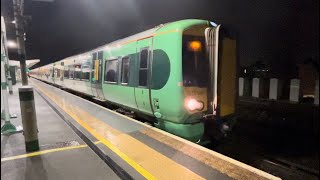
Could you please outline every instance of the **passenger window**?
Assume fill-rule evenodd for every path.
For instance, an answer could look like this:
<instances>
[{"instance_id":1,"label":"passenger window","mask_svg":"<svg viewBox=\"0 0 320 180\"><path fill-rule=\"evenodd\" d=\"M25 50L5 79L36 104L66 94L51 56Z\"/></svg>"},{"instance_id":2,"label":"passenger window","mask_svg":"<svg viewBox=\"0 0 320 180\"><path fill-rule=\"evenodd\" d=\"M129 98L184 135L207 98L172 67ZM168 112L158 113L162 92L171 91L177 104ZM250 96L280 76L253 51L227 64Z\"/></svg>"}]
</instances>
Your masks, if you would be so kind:
<instances>
[{"instance_id":1,"label":"passenger window","mask_svg":"<svg viewBox=\"0 0 320 180\"><path fill-rule=\"evenodd\" d=\"M69 68L67 67L65 67L64 74L64 78L69 78Z\"/></svg>"},{"instance_id":2,"label":"passenger window","mask_svg":"<svg viewBox=\"0 0 320 180\"><path fill-rule=\"evenodd\" d=\"M57 69L57 78L60 78L60 74L61 70L59 69Z\"/></svg>"},{"instance_id":3,"label":"passenger window","mask_svg":"<svg viewBox=\"0 0 320 180\"><path fill-rule=\"evenodd\" d=\"M63 81L63 80L65 76L64 69L65 69L64 64L64 62L61 62L61 69L62 67L61 72L60 80Z\"/></svg>"},{"instance_id":4,"label":"passenger window","mask_svg":"<svg viewBox=\"0 0 320 180\"><path fill-rule=\"evenodd\" d=\"M81 80L80 74L81 72L81 65L75 65L74 74L74 79L80 79Z\"/></svg>"},{"instance_id":5,"label":"passenger window","mask_svg":"<svg viewBox=\"0 0 320 180\"><path fill-rule=\"evenodd\" d=\"M55 71L54 66L51 70L50 68L50 73L52 77L53 79L54 77L54 69Z\"/></svg>"},{"instance_id":6,"label":"passenger window","mask_svg":"<svg viewBox=\"0 0 320 180\"><path fill-rule=\"evenodd\" d=\"M122 57L121 73L121 82L122 84L126 84L128 83L129 75L129 66L130 58L128 57L124 57L123 59Z\"/></svg>"},{"instance_id":7,"label":"passenger window","mask_svg":"<svg viewBox=\"0 0 320 180\"><path fill-rule=\"evenodd\" d=\"M74 75L75 69L74 65L70 65L69 68L69 79L74 79Z\"/></svg>"},{"instance_id":8,"label":"passenger window","mask_svg":"<svg viewBox=\"0 0 320 180\"><path fill-rule=\"evenodd\" d=\"M90 78L89 79L90 75L90 63L89 62L85 62L81 67L82 78L81 76L81 78L85 80L89 80Z\"/></svg>"},{"instance_id":9,"label":"passenger window","mask_svg":"<svg viewBox=\"0 0 320 180\"><path fill-rule=\"evenodd\" d=\"M140 61L139 78L139 86L147 86L148 76L148 61L149 51L148 49L144 49L140 51Z\"/></svg>"},{"instance_id":10,"label":"passenger window","mask_svg":"<svg viewBox=\"0 0 320 180\"><path fill-rule=\"evenodd\" d=\"M140 69L143 68L148 68L148 49L145 49L141 51L140 54Z\"/></svg>"},{"instance_id":11,"label":"passenger window","mask_svg":"<svg viewBox=\"0 0 320 180\"><path fill-rule=\"evenodd\" d=\"M118 79L118 59L115 59L111 60L107 60L105 64L105 78L104 76L105 81L115 83L117 83Z\"/></svg>"}]
</instances>

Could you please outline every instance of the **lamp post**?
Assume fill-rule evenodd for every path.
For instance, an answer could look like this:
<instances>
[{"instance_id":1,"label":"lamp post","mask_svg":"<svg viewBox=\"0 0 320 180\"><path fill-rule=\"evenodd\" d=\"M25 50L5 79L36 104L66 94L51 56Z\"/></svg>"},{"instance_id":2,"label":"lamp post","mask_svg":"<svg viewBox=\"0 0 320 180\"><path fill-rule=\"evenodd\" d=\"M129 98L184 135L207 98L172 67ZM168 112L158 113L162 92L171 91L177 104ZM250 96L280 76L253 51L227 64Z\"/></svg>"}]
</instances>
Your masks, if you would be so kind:
<instances>
[{"instance_id":1,"label":"lamp post","mask_svg":"<svg viewBox=\"0 0 320 180\"><path fill-rule=\"evenodd\" d=\"M14 16L14 21L16 32L16 37L18 45L17 47L18 53L18 59L20 62L21 75L22 81L22 85L28 85L28 80L26 70L26 53L25 49L24 32L24 27L23 8L24 0L13 0Z\"/></svg>"},{"instance_id":2,"label":"lamp post","mask_svg":"<svg viewBox=\"0 0 320 180\"><path fill-rule=\"evenodd\" d=\"M19 94L21 113L22 122L24 131L25 145L27 152L35 151L39 151L38 131L35 105L33 88L30 86L28 86L27 70L26 63L26 55L24 37L25 32L24 31L24 18L23 14L24 4L24 0L13 0L14 16L15 25L16 31L16 37L18 45L18 59L20 62L20 66L22 82L22 86L19 90Z\"/></svg>"}]
</instances>

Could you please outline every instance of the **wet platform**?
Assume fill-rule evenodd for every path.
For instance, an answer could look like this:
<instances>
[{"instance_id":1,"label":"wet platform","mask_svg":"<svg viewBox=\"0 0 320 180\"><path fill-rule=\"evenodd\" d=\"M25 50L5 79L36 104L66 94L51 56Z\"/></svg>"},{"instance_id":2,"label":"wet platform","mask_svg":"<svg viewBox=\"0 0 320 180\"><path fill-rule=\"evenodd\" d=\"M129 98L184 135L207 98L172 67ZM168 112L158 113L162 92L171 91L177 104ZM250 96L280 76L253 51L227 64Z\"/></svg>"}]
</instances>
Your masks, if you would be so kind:
<instances>
[{"instance_id":1,"label":"wet platform","mask_svg":"<svg viewBox=\"0 0 320 180\"><path fill-rule=\"evenodd\" d=\"M120 114L35 79L30 79L30 85L34 86L39 133L40 150L38 155L31 156L25 155L23 138L22 133L1 137L1 177L5 179L280 179L274 176L235 160L173 135ZM18 92L9 98L11 112L19 112ZM13 124L21 124L21 119L14 119Z\"/></svg>"},{"instance_id":2,"label":"wet platform","mask_svg":"<svg viewBox=\"0 0 320 180\"><path fill-rule=\"evenodd\" d=\"M22 132L10 135L11 136L1 135L1 179L6 180L43 180L50 179L54 180L59 179L93 179L105 179L105 177L110 177L107 179L119 179L116 173L99 158L88 146L60 117L37 92L34 92L37 115L39 133L38 135L39 139L40 151L33 153L26 154L24 139ZM17 118L11 120L12 123L18 127L22 125L20 110L20 105L18 92L18 88L22 84L13 85L13 95L9 95L9 104L10 112L16 114ZM1 126L4 122L1 119Z\"/></svg>"}]
</instances>

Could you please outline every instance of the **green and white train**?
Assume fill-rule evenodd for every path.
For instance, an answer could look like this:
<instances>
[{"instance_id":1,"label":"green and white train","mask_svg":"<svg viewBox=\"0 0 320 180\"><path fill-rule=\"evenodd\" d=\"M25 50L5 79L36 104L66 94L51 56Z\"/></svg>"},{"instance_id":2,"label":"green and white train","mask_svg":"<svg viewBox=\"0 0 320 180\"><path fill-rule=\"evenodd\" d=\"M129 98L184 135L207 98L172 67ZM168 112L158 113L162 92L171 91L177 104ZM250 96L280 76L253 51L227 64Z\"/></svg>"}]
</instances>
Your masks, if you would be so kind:
<instances>
[{"instance_id":1,"label":"green and white train","mask_svg":"<svg viewBox=\"0 0 320 180\"><path fill-rule=\"evenodd\" d=\"M126 110L132 111L139 116L153 123L156 127L194 142L199 142L204 134L205 122L222 122L235 113L236 87L236 41L228 36L221 28L221 26L206 20L189 19L164 24L140 33L105 45L84 53L69 57L53 63L31 70L31 76L56 85L86 94L100 100L120 107ZM206 127L209 131L214 127Z\"/></svg>"}]
</instances>

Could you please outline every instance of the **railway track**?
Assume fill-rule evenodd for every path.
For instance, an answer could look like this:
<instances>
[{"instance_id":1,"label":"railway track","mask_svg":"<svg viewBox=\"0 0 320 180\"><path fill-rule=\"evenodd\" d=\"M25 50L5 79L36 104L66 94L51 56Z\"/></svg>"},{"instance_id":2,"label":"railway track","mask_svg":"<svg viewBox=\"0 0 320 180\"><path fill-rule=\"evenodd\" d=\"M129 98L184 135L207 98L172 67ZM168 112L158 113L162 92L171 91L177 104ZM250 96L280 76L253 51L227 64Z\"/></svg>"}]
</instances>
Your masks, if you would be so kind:
<instances>
[{"instance_id":1,"label":"railway track","mask_svg":"<svg viewBox=\"0 0 320 180\"><path fill-rule=\"evenodd\" d=\"M276 175L282 178L282 179L303 180L315 180L319 179L319 170L314 169L298 164L285 160L279 159L270 158L266 159L263 159L261 163L259 168L274 175Z\"/></svg>"}]
</instances>

